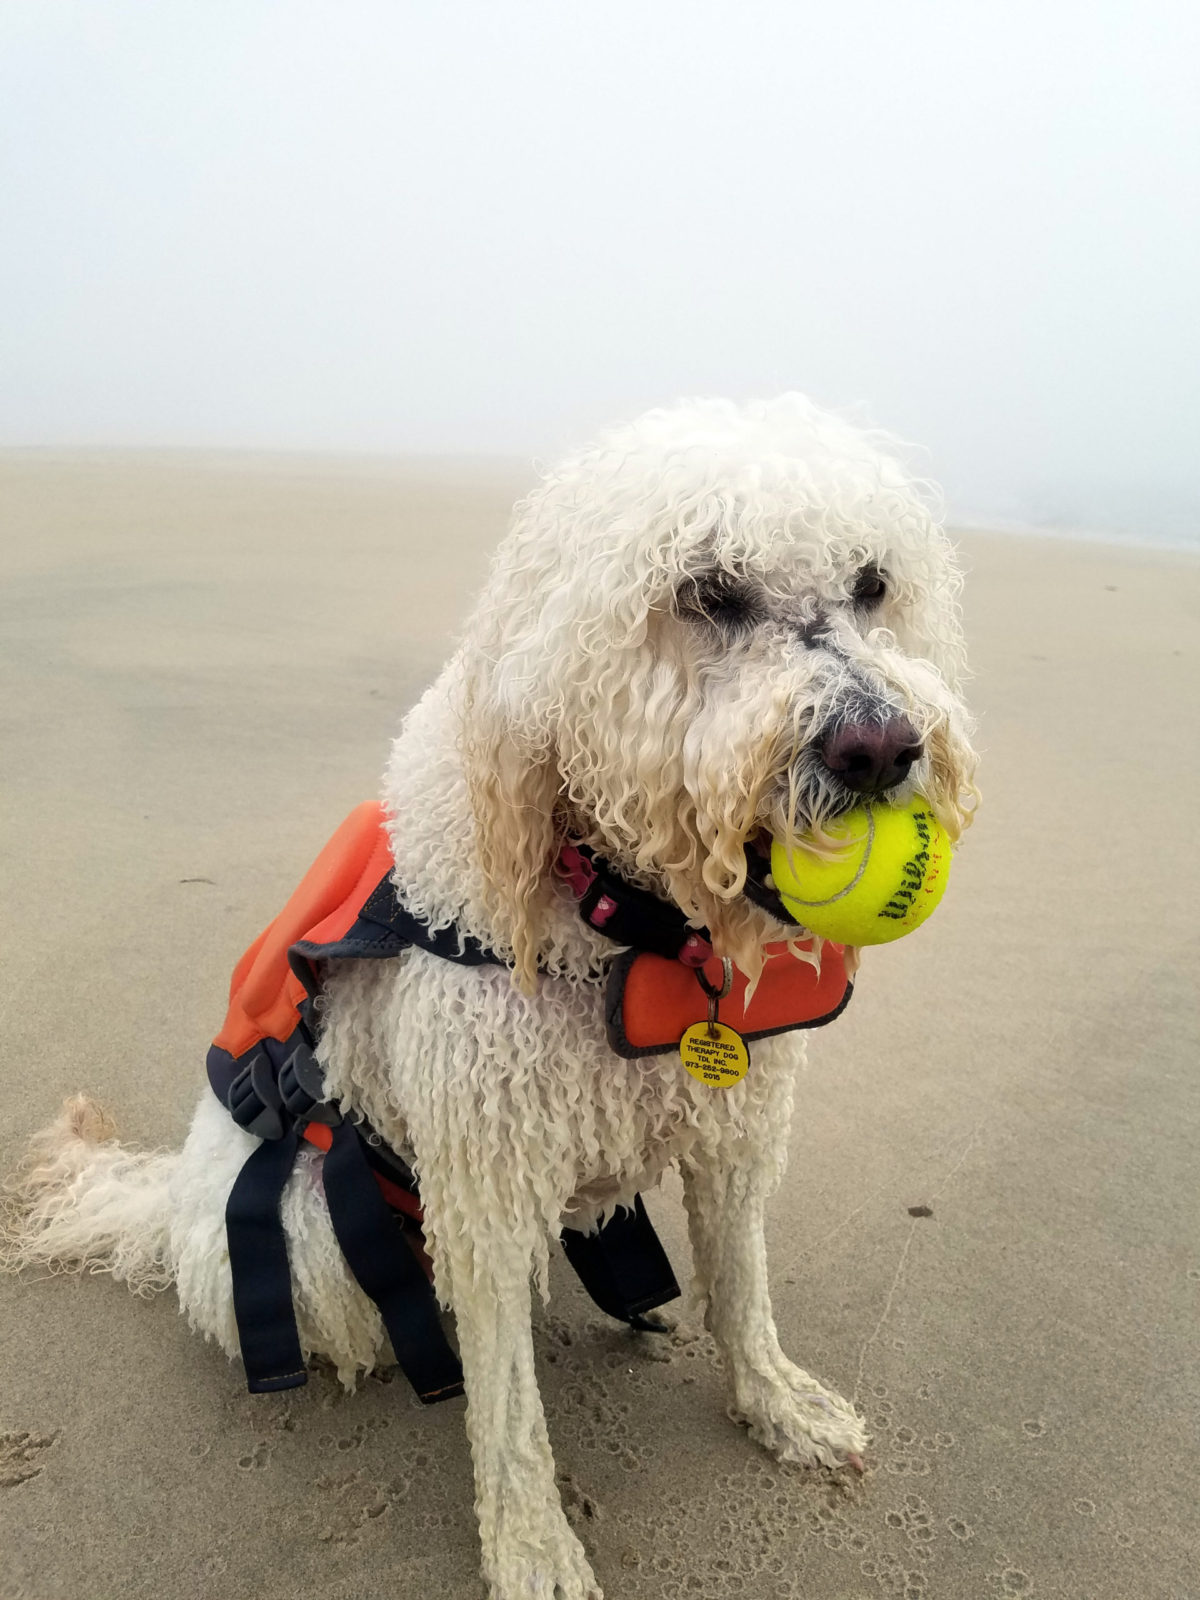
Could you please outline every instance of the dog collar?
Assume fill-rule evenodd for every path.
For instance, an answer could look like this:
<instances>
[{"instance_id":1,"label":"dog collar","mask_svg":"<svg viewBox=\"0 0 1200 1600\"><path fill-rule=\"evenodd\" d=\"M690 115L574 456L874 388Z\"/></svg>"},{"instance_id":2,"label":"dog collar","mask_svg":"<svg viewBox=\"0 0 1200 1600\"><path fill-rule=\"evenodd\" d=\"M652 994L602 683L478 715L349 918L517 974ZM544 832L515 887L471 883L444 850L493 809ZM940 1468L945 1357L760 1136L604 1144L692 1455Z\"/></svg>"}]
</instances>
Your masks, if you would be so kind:
<instances>
[{"instance_id":1,"label":"dog collar","mask_svg":"<svg viewBox=\"0 0 1200 1600\"><path fill-rule=\"evenodd\" d=\"M558 875L567 882L578 899L580 915L587 925L622 945L684 963L686 967L698 969L713 958L713 948L705 932L691 928L679 908L627 883L618 873L584 844L567 844L560 853L557 865Z\"/></svg>"},{"instance_id":2,"label":"dog collar","mask_svg":"<svg viewBox=\"0 0 1200 1600\"><path fill-rule=\"evenodd\" d=\"M714 1015L707 1003L720 987L721 1018L744 1041L824 1024L838 1017L853 993L841 945L826 945L819 963L797 960L785 941L766 946L764 964L752 992L743 973L731 974L714 952L706 930L691 929L680 909L632 886L583 844L568 844L561 852L556 869L578 898L581 917L588 925L627 948L612 963L606 980L605 1023L610 1049L628 1059L671 1052L692 1025ZM772 891L761 885L762 898L751 896L762 908L771 910Z\"/></svg>"}]
</instances>

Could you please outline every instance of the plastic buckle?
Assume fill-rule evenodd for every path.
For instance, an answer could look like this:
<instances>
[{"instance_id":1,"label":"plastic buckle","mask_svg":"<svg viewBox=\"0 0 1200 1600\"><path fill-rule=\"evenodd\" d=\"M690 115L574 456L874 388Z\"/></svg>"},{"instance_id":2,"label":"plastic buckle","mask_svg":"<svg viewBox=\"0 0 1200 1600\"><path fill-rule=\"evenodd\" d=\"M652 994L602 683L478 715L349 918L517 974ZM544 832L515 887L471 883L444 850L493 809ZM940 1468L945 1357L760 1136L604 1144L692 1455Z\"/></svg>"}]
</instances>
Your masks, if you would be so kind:
<instances>
[{"instance_id":1,"label":"plastic buckle","mask_svg":"<svg viewBox=\"0 0 1200 1600\"><path fill-rule=\"evenodd\" d=\"M248 1132L262 1139L273 1140L282 1138L286 1130L283 1115L283 1105L273 1068L265 1051L260 1048L255 1050L231 1083L227 1092L226 1105L233 1119Z\"/></svg>"},{"instance_id":2,"label":"plastic buckle","mask_svg":"<svg viewBox=\"0 0 1200 1600\"><path fill-rule=\"evenodd\" d=\"M278 1074L278 1087L283 1106L295 1119L322 1123L331 1127L338 1126L343 1120L340 1111L326 1100L323 1073L309 1046L301 1041L295 1048L282 1065Z\"/></svg>"}]
</instances>

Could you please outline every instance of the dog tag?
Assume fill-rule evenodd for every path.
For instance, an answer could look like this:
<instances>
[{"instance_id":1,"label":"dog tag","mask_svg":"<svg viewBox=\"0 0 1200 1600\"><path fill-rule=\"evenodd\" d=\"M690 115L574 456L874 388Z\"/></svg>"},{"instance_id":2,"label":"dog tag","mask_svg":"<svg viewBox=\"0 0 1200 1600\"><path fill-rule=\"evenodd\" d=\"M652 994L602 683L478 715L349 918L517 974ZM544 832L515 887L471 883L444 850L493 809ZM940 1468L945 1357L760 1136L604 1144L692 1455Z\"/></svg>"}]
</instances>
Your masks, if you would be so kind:
<instances>
[{"instance_id":1,"label":"dog tag","mask_svg":"<svg viewBox=\"0 0 1200 1600\"><path fill-rule=\"evenodd\" d=\"M729 993L732 986L732 961L726 957L723 962L723 984L719 990L711 986L701 968L696 968L696 977L708 997L707 1020L690 1025L685 1031L679 1045L683 1065L694 1079L711 1087L726 1089L741 1081L749 1067L749 1053L747 1044L736 1030L718 1021L719 1001Z\"/></svg>"},{"instance_id":2,"label":"dog tag","mask_svg":"<svg viewBox=\"0 0 1200 1600\"><path fill-rule=\"evenodd\" d=\"M683 1064L690 1075L698 1081L714 1088L726 1089L741 1081L749 1067L749 1053L747 1044L736 1030L719 1022L700 1021L690 1026L680 1040L680 1053Z\"/></svg>"}]
</instances>

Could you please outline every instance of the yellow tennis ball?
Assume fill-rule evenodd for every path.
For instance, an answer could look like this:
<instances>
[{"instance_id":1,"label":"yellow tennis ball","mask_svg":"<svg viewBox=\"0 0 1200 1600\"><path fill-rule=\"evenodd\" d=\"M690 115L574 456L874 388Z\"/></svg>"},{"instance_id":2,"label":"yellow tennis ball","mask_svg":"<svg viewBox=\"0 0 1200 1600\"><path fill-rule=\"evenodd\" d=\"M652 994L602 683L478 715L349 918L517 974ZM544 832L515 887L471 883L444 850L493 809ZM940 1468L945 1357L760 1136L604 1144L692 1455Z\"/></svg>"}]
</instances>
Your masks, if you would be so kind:
<instances>
[{"instance_id":1,"label":"yellow tennis ball","mask_svg":"<svg viewBox=\"0 0 1200 1600\"><path fill-rule=\"evenodd\" d=\"M846 843L830 857L816 855L798 840L790 850L777 839L772 844L771 869L775 888L789 913L814 934L842 944L871 945L894 941L919 927L937 907L945 888L951 860L950 840L925 799L919 797L899 808L878 803L858 807L825 826L825 833Z\"/></svg>"}]
</instances>

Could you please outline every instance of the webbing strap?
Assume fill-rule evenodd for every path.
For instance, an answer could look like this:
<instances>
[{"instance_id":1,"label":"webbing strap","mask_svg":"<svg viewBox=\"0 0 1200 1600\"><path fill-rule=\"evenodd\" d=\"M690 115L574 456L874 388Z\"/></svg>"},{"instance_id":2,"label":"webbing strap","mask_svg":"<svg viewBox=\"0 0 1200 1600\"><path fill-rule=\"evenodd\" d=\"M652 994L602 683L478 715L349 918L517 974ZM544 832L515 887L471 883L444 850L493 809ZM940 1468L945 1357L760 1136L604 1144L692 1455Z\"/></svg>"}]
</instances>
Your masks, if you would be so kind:
<instances>
[{"instance_id":1,"label":"webbing strap","mask_svg":"<svg viewBox=\"0 0 1200 1600\"><path fill-rule=\"evenodd\" d=\"M349 1123L334 1128L323 1166L323 1184L335 1235L357 1282L379 1309L399 1364L421 1400L428 1404L463 1392L462 1368L442 1329L434 1293L403 1233L398 1218L383 1198L357 1132Z\"/></svg>"},{"instance_id":2,"label":"webbing strap","mask_svg":"<svg viewBox=\"0 0 1200 1600\"><path fill-rule=\"evenodd\" d=\"M292 1130L279 1139L262 1141L242 1166L230 1192L225 1213L235 1315L248 1387L252 1393L270 1392L303 1385L307 1379L293 1308L291 1278L285 1237L279 1214L281 1194L296 1158L299 1134Z\"/></svg>"},{"instance_id":3,"label":"webbing strap","mask_svg":"<svg viewBox=\"0 0 1200 1600\"><path fill-rule=\"evenodd\" d=\"M679 1297L680 1291L669 1260L646 1211L641 1195L635 1196L632 1209L619 1211L596 1233L588 1234L564 1227L560 1237L567 1258L593 1302L603 1311L639 1331L663 1331L661 1325L645 1320L645 1313Z\"/></svg>"}]
</instances>

